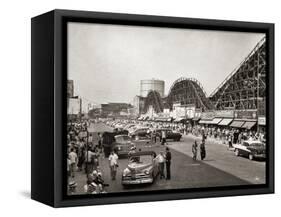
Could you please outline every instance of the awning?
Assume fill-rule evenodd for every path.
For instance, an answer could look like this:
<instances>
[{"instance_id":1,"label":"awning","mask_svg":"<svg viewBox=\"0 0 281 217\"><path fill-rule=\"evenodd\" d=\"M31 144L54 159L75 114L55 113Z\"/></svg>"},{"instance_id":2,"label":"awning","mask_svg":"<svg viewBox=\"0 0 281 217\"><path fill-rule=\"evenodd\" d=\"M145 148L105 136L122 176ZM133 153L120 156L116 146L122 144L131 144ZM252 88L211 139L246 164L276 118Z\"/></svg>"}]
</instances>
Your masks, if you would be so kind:
<instances>
[{"instance_id":1,"label":"awning","mask_svg":"<svg viewBox=\"0 0 281 217\"><path fill-rule=\"evenodd\" d=\"M199 122L199 124L208 124L212 123L213 119L201 119Z\"/></svg>"},{"instance_id":2,"label":"awning","mask_svg":"<svg viewBox=\"0 0 281 217\"><path fill-rule=\"evenodd\" d=\"M199 121L200 119L200 117L196 117L191 120L195 121Z\"/></svg>"},{"instance_id":3,"label":"awning","mask_svg":"<svg viewBox=\"0 0 281 217\"><path fill-rule=\"evenodd\" d=\"M177 118L173 121L176 122L180 122L184 120L184 118Z\"/></svg>"},{"instance_id":4,"label":"awning","mask_svg":"<svg viewBox=\"0 0 281 217\"><path fill-rule=\"evenodd\" d=\"M231 123L233 119L231 118L225 118L220 122L217 124L220 126L227 126Z\"/></svg>"},{"instance_id":5,"label":"awning","mask_svg":"<svg viewBox=\"0 0 281 217\"><path fill-rule=\"evenodd\" d=\"M160 117L153 119L156 121L169 122L171 121L171 118L158 118Z\"/></svg>"},{"instance_id":6,"label":"awning","mask_svg":"<svg viewBox=\"0 0 281 217\"><path fill-rule=\"evenodd\" d=\"M238 121L234 120L231 124L230 127L232 127L241 128L242 126L245 122L246 121Z\"/></svg>"},{"instance_id":7,"label":"awning","mask_svg":"<svg viewBox=\"0 0 281 217\"><path fill-rule=\"evenodd\" d=\"M242 128L250 129L254 126L256 125L256 121L247 121L243 124Z\"/></svg>"},{"instance_id":8,"label":"awning","mask_svg":"<svg viewBox=\"0 0 281 217\"><path fill-rule=\"evenodd\" d=\"M214 118L210 124L215 124L215 125L219 123L220 121L221 123L222 118Z\"/></svg>"}]
</instances>

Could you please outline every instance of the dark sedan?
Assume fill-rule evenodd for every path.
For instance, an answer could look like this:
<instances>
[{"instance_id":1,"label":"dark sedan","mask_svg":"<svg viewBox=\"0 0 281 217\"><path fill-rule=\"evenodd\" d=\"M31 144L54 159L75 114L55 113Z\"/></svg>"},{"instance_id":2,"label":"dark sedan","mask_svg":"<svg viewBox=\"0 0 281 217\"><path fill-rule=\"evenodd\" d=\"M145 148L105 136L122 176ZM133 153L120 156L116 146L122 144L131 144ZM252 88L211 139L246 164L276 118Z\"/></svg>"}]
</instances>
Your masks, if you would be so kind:
<instances>
[{"instance_id":1,"label":"dark sedan","mask_svg":"<svg viewBox=\"0 0 281 217\"><path fill-rule=\"evenodd\" d=\"M115 146L114 148L116 151L119 157L127 157L129 152L130 152L131 148L135 145L131 140L131 138L127 135L117 135L113 138L115 138L114 146Z\"/></svg>"},{"instance_id":2,"label":"dark sedan","mask_svg":"<svg viewBox=\"0 0 281 217\"><path fill-rule=\"evenodd\" d=\"M160 138L161 140L162 135L162 131L165 131L166 133L166 137L167 141L169 139L176 141L180 141L180 140L182 136L182 134L177 132L174 132L170 129L157 129L156 132L156 136Z\"/></svg>"},{"instance_id":3,"label":"dark sedan","mask_svg":"<svg viewBox=\"0 0 281 217\"><path fill-rule=\"evenodd\" d=\"M244 141L242 144L234 145L234 149L236 156L245 156L252 160L255 158L266 158L266 149L265 144L259 141Z\"/></svg>"}]
</instances>

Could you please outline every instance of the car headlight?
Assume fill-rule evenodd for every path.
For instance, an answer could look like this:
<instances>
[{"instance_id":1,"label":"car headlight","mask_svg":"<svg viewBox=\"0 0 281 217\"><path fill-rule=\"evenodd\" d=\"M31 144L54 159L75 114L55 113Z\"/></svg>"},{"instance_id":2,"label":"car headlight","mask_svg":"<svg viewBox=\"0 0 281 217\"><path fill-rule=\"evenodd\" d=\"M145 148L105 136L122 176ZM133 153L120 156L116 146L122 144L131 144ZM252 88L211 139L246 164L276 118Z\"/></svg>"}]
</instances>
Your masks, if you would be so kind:
<instances>
[{"instance_id":1,"label":"car headlight","mask_svg":"<svg viewBox=\"0 0 281 217\"><path fill-rule=\"evenodd\" d=\"M123 176L127 176L130 172L130 171L127 167L123 172Z\"/></svg>"},{"instance_id":2,"label":"car headlight","mask_svg":"<svg viewBox=\"0 0 281 217\"><path fill-rule=\"evenodd\" d=\"M146 171L145 169L144 174L149 175L149 171L147 169Z\"/></svg>"}]
</instances>

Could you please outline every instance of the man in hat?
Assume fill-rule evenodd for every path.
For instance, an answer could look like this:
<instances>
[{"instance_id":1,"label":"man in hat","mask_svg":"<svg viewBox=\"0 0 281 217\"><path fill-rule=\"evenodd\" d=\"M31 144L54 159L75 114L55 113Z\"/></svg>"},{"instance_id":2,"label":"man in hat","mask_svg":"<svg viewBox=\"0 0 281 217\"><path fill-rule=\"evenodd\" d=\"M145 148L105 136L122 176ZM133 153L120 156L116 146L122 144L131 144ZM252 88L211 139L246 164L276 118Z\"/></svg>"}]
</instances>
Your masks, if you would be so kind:
<instances>
[{"instance_id":1,"label":"man in hat","mask_svg":"<svg viewBox=\"0 0 281 217\"><path fill-rule=\"evenodd\" d=\"M205 141L202 141L200 145L200 152L201 160L204 160L206 156L206 150L205 145Z\"/></svg>"},{"instance_id":2,"label":"man in hat","mask_svg":"<svg viewBox=\"0 0 281 217\"><path fill-rule=\"evenodd\" d=\"M197 160L197 150L198 144L197 146L197 141L194 141L193 145L192 146L193 160Z\"/></svg>"}]
</instances>

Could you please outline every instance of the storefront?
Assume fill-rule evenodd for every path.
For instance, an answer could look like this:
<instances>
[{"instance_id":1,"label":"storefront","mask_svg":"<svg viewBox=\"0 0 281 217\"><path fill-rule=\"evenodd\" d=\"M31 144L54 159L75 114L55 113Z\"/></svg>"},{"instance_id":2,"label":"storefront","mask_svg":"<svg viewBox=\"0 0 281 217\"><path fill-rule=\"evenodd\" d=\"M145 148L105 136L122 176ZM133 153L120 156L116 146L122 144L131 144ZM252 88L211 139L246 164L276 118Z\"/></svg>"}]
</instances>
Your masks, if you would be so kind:
<instances>
[{"instance_id":1,"label":"storefront","mask_svg":"<svg viewBox=\"0 0 281 217\"><path fill-rule=\"evenodd\" d=\"M264 116L259 116L258 119L258 123L259 131L261 132L265 132L266 130L266 117Z\"/></svg>"}]
</instances>

